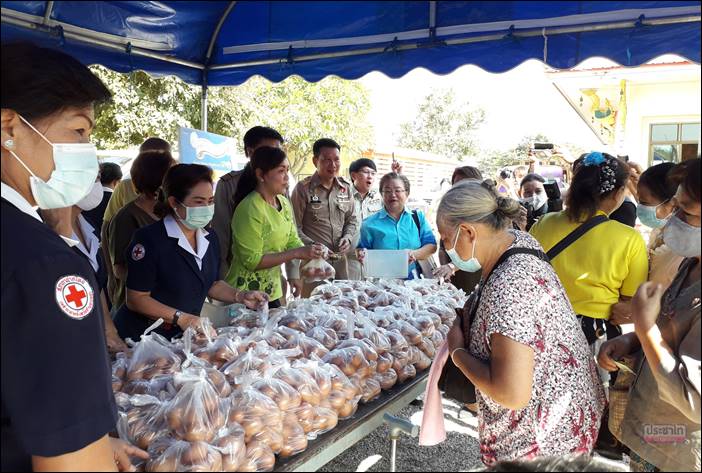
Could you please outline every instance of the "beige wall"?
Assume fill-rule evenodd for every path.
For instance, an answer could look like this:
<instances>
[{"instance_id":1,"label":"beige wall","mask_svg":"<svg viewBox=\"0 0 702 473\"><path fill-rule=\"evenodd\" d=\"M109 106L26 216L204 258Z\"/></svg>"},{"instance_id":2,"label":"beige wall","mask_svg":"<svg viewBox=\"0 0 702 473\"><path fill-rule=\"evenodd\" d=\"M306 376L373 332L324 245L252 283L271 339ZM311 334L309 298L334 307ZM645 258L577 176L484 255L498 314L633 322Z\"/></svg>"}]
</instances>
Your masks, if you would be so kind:
<instances>
[{"instance_id":1,"label":"beige wall","mask_svg":"<svg viewBox=\"0 0 702 473\"><path fill-rule=\"evenodd\" d=\"M625 129L624 150L632 159L644 166L648 165L648 152L650 125L656 123L681 123L700 122L701 109L700 102L700 80L682 82L638 84L634 83L628 83L627 106L627 120Z\"/></svg>"}]
</instances>

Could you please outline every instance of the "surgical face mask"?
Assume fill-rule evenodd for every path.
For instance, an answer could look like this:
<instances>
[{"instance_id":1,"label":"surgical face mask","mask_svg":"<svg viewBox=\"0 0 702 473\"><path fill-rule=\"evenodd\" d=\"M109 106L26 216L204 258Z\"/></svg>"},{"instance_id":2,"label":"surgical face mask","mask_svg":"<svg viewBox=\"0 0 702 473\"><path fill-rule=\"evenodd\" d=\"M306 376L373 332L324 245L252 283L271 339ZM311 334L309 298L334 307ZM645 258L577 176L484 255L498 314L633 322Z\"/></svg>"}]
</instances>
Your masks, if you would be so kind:
<instances>
[{"instance_id":1,"label":"surgical face mask","mask_svg":"<svg viewBox=\"0 0 702 473\"><path fill-rule=\"evenodd\" d=\"M453 246L452 250L447 250L447 253L450 258L452 262L459 270L472 273L479 271L481 268L479 261L474 257L475 253L476 241L473 242L472 255L469 260L463 260L458 254L456 250L456 246L458 239L460 233L461 227L459 226L456 233L456 237Z\"/></svg>"},{"instance_id":2,"label":"surgical face mask","mask_svg":"<svg viewBox=\"0 0 702 473\"><path fill-rule=\"evenodd\" d=\"M186 216L184 220L178 216L179 220L187 227L192 230L202 229L212 220L214 213L214 205L194 207L188 207L181 203L179 204L186 209Z\"/></svg>"},{"instance_id":3,"label":"surgical face mask","mask_svg":"<svg viewBox=\"0 0 702 473\"><path fill-rule=\"evenodd\" d=\"M649 206L641 204L637 205L637 216L643 225L652 228L660 228L664 226L668 220L670 216L660 220L657 216L657 210L659 206L665 204L665 201L657 206Z\"/></svg>"},{"instance_id":4,"label":"surgical face mask","mask_svg":"<svg viewBox=\"0 0 702 473\"><path fill-rule=\"evenodd\" d=\"M89 211L94 209L99 206L102 201L103 195L103 190L101 182L97 180L94 184L92 188L88 194L76 204L81 210L85 211Z\"/></svg>"},{"instance_id":5,"label":"surgical face mask","mask_svg":"<svg viewBox=\"0 0 702 473\"><path fill-rule=\"evenodd\" d=\"M523 202L531 204L534 210L538 210L548 203L548 196L543 192L539 194L539 193L534 194L530 197L523 199Z\"/></svg>"},{"instance_id":6,"label":"surgical face mask","mask_svg":"<svg viewBox=\"0 0 702 473\"><path fill-rule=\"evenodd\" d=\"M52 209L70 207L78 203L82 198L86 196L95 182L99 169L95 145L88 143L67 143L63 144L51 143L47 138L20 115L20 119L52 146L54 167L50 177L46 182L36 176L14 151L9 150L12 155L30 174L30 186L32 194L40 209Z\"/></svg>"},{"instance_id":7,"label":"surgical face mask","mask_svg":"<svg viewBox=\"0 0 702 473\"><path fill-rule=\"evenodd\" d=\"M667 224L663 229L663 239L665 244L670 248L673 253L683 257L699 257L702 252L701 234L700 227L695 227L681 220L677 215L673 215L669 220Z\"/></svg>"}]
</instances>

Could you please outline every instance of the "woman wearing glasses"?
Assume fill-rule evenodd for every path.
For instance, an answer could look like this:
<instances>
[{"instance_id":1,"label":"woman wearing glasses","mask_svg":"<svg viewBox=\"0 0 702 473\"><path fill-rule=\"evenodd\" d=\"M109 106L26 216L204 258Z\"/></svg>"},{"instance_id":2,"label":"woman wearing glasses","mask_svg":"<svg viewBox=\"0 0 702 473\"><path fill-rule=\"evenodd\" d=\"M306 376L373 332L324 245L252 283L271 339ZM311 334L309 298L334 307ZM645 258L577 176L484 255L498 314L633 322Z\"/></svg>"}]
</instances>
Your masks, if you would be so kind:
<instances>
[{"instance_id":1,"label":"woman wearing glasses","mask_svg":"<svg viewBox=\"0 0 702 473\"><path fill-rule=\"evenodd\" d=\"M409 250L409 259L410 263L408 279L414 279L419 273L420 269L417 261L427 259L437 251L437 243L430 226L422 212L407 209L406 204L410 191L410 182L405 176L395 173L388 173L381 179L379 188L383 198L383 209L363 221L358 249L387 250Z\"/></svg>"}]
</instances>

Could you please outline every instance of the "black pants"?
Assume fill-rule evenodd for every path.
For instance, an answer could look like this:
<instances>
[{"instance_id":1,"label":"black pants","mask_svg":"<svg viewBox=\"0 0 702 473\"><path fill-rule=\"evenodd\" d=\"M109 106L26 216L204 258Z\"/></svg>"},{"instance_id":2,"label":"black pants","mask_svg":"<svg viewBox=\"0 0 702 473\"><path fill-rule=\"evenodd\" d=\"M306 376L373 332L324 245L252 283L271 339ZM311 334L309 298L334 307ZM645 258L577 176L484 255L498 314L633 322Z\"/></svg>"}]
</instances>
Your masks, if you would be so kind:
<instances>
[{"instance_id":1,"label":"black pants","mask_svg":"<svg viewBox=\"0 0 702 473\"><path fill-rule=\"evenodd\" d=\"M588 344L591 345L596 341L606 336L607 341L619 336L623 333L622 332L620 327L612 324L608 321L604 319L596 319L582 315L577 316L581 323L581 327L586 337Z\"/></svg>"}]
</instances>

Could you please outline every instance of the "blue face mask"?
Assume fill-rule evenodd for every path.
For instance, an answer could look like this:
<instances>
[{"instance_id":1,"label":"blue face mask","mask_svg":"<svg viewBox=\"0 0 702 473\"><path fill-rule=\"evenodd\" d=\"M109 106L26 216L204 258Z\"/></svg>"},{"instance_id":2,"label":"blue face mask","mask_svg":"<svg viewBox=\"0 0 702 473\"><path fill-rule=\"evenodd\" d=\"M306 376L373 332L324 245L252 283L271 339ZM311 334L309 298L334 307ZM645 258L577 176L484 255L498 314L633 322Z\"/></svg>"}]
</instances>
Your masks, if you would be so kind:
<instances>
[{"instance_id":1,"label":"blue face mask","mask_svg":"<svg viewBox=\"0 0 702 473\"><path fill-rule=\"evenodd\" d=\"M30 174L30 186L32 194L39 208L44 209L52 209L70 207L76 204L87 195L94 185L99 169L95 145L87 143L52 143L30 123L20 116L21 120L26 124L52 147L53 153L54 168L48 181L39 178L34 173L13 150L9 150L11 154Z\"/></svg>"},{"instance_id":2,"label":"blue face mask","mask_svg":"<svg viewBox=\"0 0 702 473\"><path fill-rule=\"evenodd\" d=\"M651 228L660 228L664 226L667 222L670 216L660 220L657 216L657 210L659 206L664 204L667 202L663 202L657 206L650 206L639 204L637 208L637 216L640 221L644 225Z\"/></svg>"},{"instance_id":3,"label":"blue face mask","mask_svg":"<svg viewBox=\"0 0 702 473\"><path fill-rule=\"evenodd\" d=\"M192 230L202 229L212 220L214 213L214 205L191 207L185 206L184 204L180 203L186 210L186 216L184 220L178 216L179 220L188 228Z\"/></svg>"},{"instance_id":4,"label":"blue face mask","mask_svg":"<svg viewBox=\"0 0 702 473\"><path fill-rule=\"evenodd\" d=\"M456 250L456 246L458 239L460 233L461 227L459 226L456 232L456 237L452 249L447 250L447 254L450 258L453 264L461 271L473 273L481 270L481 266L479 262L475 257L475 248L476 244L475 241L473 242L472 255L469 260L463 260L458 254Z\"/></svg>"}]
</instances>

